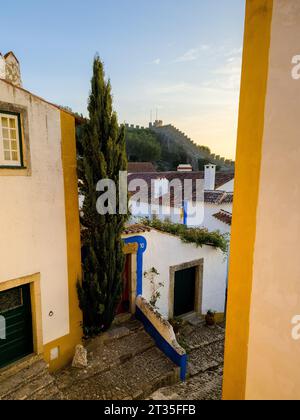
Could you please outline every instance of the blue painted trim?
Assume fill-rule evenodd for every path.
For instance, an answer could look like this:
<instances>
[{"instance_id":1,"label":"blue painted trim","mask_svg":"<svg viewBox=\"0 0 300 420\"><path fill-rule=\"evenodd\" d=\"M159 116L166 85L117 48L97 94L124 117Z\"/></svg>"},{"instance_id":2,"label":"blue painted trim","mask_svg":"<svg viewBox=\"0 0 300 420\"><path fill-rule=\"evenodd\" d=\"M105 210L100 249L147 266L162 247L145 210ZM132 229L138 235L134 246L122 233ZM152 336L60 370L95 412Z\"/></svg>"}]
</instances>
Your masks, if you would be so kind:
<instances>
[{"instance_id":1,"label":"blue painted trim","mask_svg":"<svg viewBox=\"0 0 300 420\"><path fill-rule=\"evenodd\" d=\"M137 261L137 296L143 295L143 255L147 248L147 242L145 238L141 236L134 236L136 237L132 237L124 239L124 243L127 244L136 243L138 244Z\"/></svg>"},{"instance_id":2,"label":"blue painted trim","mask_svg":"<svg viewBox=\"0 0 300 420\"><path fill-rule=\"evenodd\" d=\"M174 348L165 340L145 315L138 307L136 310L136 318L140 320L143 324L148 334L152 336L158 348L178 366L180 367L180 377L182 381L186 381L187 370L187 366L188 358L186 354L182 355L178 354Z\"/></svg>"},{"instance_id":3,"label":"blue painted trim","mask_svg":"<svg viewBox=\"0 0 300 420\"><path fill-rule=\"evenodd\" d=\"M148 319L139 308L136 308L136 318L140 320L143 324L148 334L152 336L155 341L158 348L178 366L180 367L180 377L182 381L186 381L187 367L187 355L179 355L171 345L165 340ZM141 236L137 236L124 239L125 244L138 243L137 262L137 296L143 296L143 255L147 248L147 242L145 238Z\"/></svg>"},{"instance_id":4,"label":"blue painted trim","mask_svg":"<svg viewBox=\"0 0 300 420\"><path fill-rule=\"evenodd\" d=\"M183 214L184 212L183 219L183 223L186 227L187 226L188 214L188 203L185 201L183 205Z\"/></svg>"}]
</instances>

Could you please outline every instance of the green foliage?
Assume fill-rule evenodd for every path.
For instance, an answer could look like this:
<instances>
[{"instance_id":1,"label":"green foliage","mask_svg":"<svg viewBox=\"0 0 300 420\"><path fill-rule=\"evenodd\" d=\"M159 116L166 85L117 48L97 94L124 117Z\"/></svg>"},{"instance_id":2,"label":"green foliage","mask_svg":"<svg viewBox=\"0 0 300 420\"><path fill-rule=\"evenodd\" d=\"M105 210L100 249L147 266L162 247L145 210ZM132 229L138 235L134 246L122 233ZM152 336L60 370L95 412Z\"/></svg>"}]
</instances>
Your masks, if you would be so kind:
<instances>
[{"instance_id":1,"label":"green foliage","mask_svg":"<svg viewBox=\"0 0 300 420\"><path fill-rule=\"evenodd\" d=\"M161 143L162 153L162 160L160 163L164 166L165 170L167 170L176 171L179 164L193 163L183 146L176 144L178 143L173 143L171 146L164 142Z\"/></svg>"},{"instance_id":2,"label":"green foliage","mask_svg":"<svg viewBox=\"0 0 300 420\"><path fill-rule=\"evenodd\" d=\"M159 171L176 171L179 164L186 163L191 163L191 160L188 155L183 146L173 143L170 145L160 139L155 133L148 129L127 128L126 133L126 147L128 160L131 162L153 162Z\"/></svg>"},{"instance_id":3,"label":"green foliage","mask_svg":"<svg viewBox=\"0 0 300 420\"><path fill-rule=\"evenodd\" d=\"M116 115L112 107L111 81L106 81L104 71L103 64L97 55L94 61L88 109L89 113L89 120L77 132L79 189L84 198L81 220L82 232L82 255L83 277L82 285L78 284L78 291L80 306L83 312L83 325L85 334L89 336L97 334L109 328L114 318L116 310L120 300L122 288L122 279L125 261L121 236L127 216L121 215L101 215L97 212L96 203L101 193L96 191L96 186L99 180L107 178L114 180L118 186L119 171L127 170L127 164L124 127L119 128Z\"/></svg>"},{"instance_id":4,"label":"green foliage","mask_svg":"<svg viewBox=\"0 0 300 420\"><path fill-rule=\"evenodd\" d=\"M155 136L149 129L126 129L126 145L128 160L134 162L155 162L161 160L161 149L160 145Z\"/></svg>"},{"instance_id":5,"label":"green foliage","mask_svg":"<svg viewBox=\"0 0 300 420\"><path fill-rule=\"evenodd\" d=\"M211 163L211 161L207 159L198 159L198 169L199 171L203 171L205 170L205 166Z\"/></svg>"},{"instance_id":6,"label":"green foliage","mask_svg":"<svg viewBox=\"0 0 300 420\"><path fill-rule=\"evenodd\" d=\"M209 245L221 250L222 252L226 253L228 248L228 242L225 235L223 235L217 231L213 232L209 232L207 229L201 228L189 228L184 225L180 224L175 224L169 221L162 221L158 219L143 219L143 223L145 225L164 232L178 236L183 242L188 243L193 243L200 247L204 245Z\"/></svg>"}]
</instances>

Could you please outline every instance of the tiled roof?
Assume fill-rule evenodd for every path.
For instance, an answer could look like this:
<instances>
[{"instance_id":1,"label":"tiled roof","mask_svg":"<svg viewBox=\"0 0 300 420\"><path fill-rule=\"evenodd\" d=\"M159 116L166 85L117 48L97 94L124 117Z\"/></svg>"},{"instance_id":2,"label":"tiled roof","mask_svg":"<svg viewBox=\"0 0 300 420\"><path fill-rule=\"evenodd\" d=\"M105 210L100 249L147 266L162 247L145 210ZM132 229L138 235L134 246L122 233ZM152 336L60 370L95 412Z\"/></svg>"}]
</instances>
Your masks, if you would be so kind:
<instances>
[{"instance_id":1,"label":"tiled roof","mask_svg":"<svg viewBox=\"0 0 300 420\"><path fill-rule=\"evenodd\" d=\"M232 214L223 210L213 215L216 219L226 224L231 226L232 222Z\"/></svg>"},{"instance_id":2,"label":"tiled roof","mask_svg":"<svg viewBox=\"0 0 300 420\"><path fill-rule=\"evenodd\" d=\"M222 191L205 191L205 201L206 203L215 204L219 204L217 205L224 204L231 204L233 201L233 193L229 193Z\"/></svg>"},{"instance_id":3,"label":"tiled roof","mask_svg":"<svg viewBox=\"0 0 300 420\"><path fill-rule=\"evenodd\" d=\"M217 172L216 175L216 183L215 188L217 189L221 187L227 183L234 179L234 172Z\"/></svg>"},{"instance_id":4,"label":"tiled roof","mask_svg":"<svg viewBox=\"0 0 300 420\"><path fill-rule=\"evenodd\" d=\"M128 170L129 174L128 179L129 182L135 179L142 179L147 182L148 186L150 186L152 180L159 179L166 179L169 181L176 179L183 181L189 179L194 181L198 180L204 180L204 171L194 172L179 172L175 171L169 172L148 172L132 173ZM216 177L215 188L220 188L221 186L234 179L234 172L220 172L220 171L216 173Z\"/></svg>"},{"instance_id":5,"label":"tiled roof","mask_svg":"<svg viewBox=\"0 0 300 420\"><path fill-rule=\"evenodd\" d=\"M151 230L150 228L140 224L133 224L135 225L130 225L126 226L123 232L123 234L127 235L134 234L138 234L148 232Z\"/></svg>"},{"instance_id":6,"label":"tiled roof","mask_svg":"<svg viewBox=\"0 0 300 420\"><path fill-rule=\"evenodd\" d=\"M154 165L150 162L129 162L128 165L128 173L152 173L156 172Z\"/></svg>"}]
</instances>

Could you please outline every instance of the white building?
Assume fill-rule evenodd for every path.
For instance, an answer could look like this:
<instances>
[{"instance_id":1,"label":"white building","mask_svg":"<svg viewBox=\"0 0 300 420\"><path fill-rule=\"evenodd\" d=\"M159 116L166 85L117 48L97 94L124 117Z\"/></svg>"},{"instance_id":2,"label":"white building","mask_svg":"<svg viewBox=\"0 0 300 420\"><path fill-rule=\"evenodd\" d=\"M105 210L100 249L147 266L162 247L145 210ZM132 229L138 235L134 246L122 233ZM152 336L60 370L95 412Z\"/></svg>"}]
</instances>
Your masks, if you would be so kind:
<instances>
[{"instance_id":1,"label":"white building","mask_svg":"<svg viewBox=\"0 0 300 420\"><path fill-rule=\"evenodd\" d=\"M128 228L123 237L125 243L138 244L138 254L128 255L132 262L128 265L135 268L128 277L130 284L125 288L130 291L131 301L129 307L133 308L136 295L142 295L149 303L152 299L153 294L157 287L160 295L157 301L156 306L160 314L166 319L192 314L205 315L208 310L216 311L221 317L224 313L227 276L227 266L226 255L220 250L208 245L199 248L194 244L186 244L178 237L155 229L145 228L140 225L135 225ZM153 268L157 274L151 275ZM162 287L158 287L161 282Z\"/></svg>"},{"instance_id":2,"label":"white building","mask_svg":"<svg viewBox=\"0 0 300 420\"><path fill-rule=\"evenodd\" d=\"M132 216L132 222L137 222L144 217L157 217L162 220L169 219L175 223L183 223L190 227L204 227L211 231L218 230L222 233L230 233L233 200L234 180L234 172L216 172L216 165L206 165L204 172L180 171L176 172L146 173L130 174L128 177L129 190L131 194L130 205ZM145 192L136 194L137 186L139 183L146 188ZM179 189L174 194L173 186L179 183ZM227 217L220 217L225 213ZM185 183L190 181L190 185ZM188 197L187 201L184 197Z\"/></svg>"},{"instance_id":3,"label":"white building","mask_svg":"<svg viewBox=\"0 0 300 420\"><path fill-rule=\"evenodd\" d=\"M0 195L2 199L0 209L1 230L0 241L1 262L0 267L0 316L5 319L7 338L0 340L0 368L32 354L43 355L52 370L62 367L72 359L75 346L81 342L82 331L81 327L82 315L78 305L76 283L81 277L80 236L76 164L75 118L71 114L25 90L21 87L20 64L12 52L0 57Z\"/></svg>"}]
</instances>

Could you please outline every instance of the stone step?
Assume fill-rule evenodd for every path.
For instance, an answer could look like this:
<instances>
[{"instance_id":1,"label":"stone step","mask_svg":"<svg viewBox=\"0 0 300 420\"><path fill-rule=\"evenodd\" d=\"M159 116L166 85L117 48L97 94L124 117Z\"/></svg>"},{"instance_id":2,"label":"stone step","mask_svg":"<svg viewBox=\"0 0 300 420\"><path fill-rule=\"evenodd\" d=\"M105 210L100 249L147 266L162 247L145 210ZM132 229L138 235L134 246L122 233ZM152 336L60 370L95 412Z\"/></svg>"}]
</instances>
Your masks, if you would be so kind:
<instances>
[{"instance_id":1,"label":"stone step","mask_svg":"<svg viewBox=\"0 0 300 420\"><path fill-rule=\"evenodd\" d=\"M125 335L121 328L113 330L113 333L105 334L93 340L87 345L89 366L83 370L81 370L70 368L65 369L57 374L57 383L60 390L63 390L69 387L73 384L110 370L121 365L127 361L132 359L136 356L143 353L152 348L155 347L155 343L147 333L143 330L138 329L135 333L127 333Z\"/></svg>"},{"instance_id":2,"label":"stone step","mask_svg":"<svg viewBox=\"0 0 300 420\"><path fill-rule=\"evenodd\" d=\"M160 387L168 386L178 382L179 376L179 368L172 363L161 351L154 347L144 352L139 354L120 365L100 373L80 382L77 382L64 390L64 399L71 400L107 400L111 399L116 400L138 400L147 398L152 393Z\"/></svg>"},{"instance_id":3,"label":"stone step","mask_svg":"<svg viewBox=\"0 0 300 420\"><path fill-rule=\"evenodd\" d=\"M208 345L199 347L199 348L191 352L189 356L189 362L188 369L190 376L194 376L207 371L217 369L223 363L224 357L224 341L223 340L219 341L216 341Z\"/></svg>"},{"instance_id":4,"label":"stone step","mask_svg":"<svg viewBox=\"0 0 300 420\"><path fill-rule=\"evenodd\" d=\"M6 396L5 400L27 400L32 398L36 394L47 388L54 383L54 378L49 373L44 371L38 376L36 376L29 381L25 383L17 390L13 392Z\"/></svg>"},{"instance_id":5,"label":"stone step","mask_svg":"<svg viewBox=\"0 0 300 420\"><path fill-rule=\"evenodd\" d=\"M57 386L54 382L36 392L27 399L32 400L62 400L63 398L62 394L59 390Z\"/></svg>"},{"instance_id":6,"label":"stone step","mask_svg":"<svg viewBox=\"0 0 300 420\"><path fill-rule=\"evenodd\" d=\"M35 355L31 355L27 357L26 357L15 363L4 368L0 369L0 383L9 377L14 375L22 370L27 368L31 366L35 363L44 359L40 356Z\"/></svg>"},{"instance_id":7,"label":"stone step","mask_svg":"<svg viewBox=\"0 0 300 420\"><path fill-rule=\"evenodd\" d=\"M221 367L213 371L208 371L198 376L194 377L183 383L180 383L174 386L166 387L160 389L152 394L149 399L152 400L174 400L178 401L195 400L201 401L210 400L221 400L222 396L222 376L223 372Z\"/></svg>"},{"instance_id":8,"label":"stone step","mask_svg":"<svg viewBox=\"0 0 300 420\"><path fill-rule=\"evenodd\" d=\"M48 366L44 360L40 357L34 357L22 361L0 373L0 400L6 399L13 394L17 394L19 390L26 386L34 380L34 378L47 374L49 375L48 370Z\"/></svg>"},{"instance_id":9,"label":"stone step","mask_svg":"<svg viewBox=\"0 0 300 420\"><path fill-rule=\"evenodd\" d=\"M217 325L211 328L203 324L201 324L196 327L189 325L185 328L185 331L183 335L183 339L187 341L189 350L192 351L199 348L207 346L215 342L218 342L224 340L224 329Z\"/></svg>"}]
</instances>

